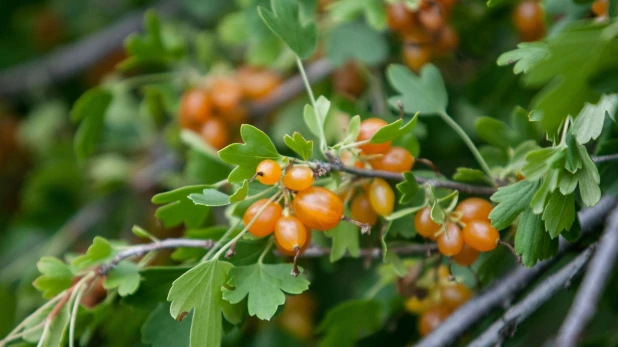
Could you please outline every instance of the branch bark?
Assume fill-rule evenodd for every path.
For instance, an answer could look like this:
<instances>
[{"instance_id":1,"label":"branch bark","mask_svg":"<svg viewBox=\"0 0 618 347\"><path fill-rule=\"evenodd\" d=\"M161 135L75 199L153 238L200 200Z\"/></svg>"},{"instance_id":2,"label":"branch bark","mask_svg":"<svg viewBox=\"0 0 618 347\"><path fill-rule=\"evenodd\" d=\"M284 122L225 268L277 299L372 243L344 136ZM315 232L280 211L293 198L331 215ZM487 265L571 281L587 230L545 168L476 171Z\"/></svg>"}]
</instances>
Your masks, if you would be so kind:
<instances>
[{"instance_id":1,"label":"branch bark","mask_svg":"<svg viewBox=\"0 0 618 347\"><path fill-rule=\"evenodd\" d=\"M615 154L598 156L591 156L592 161L595 163L603 163L611 161L615 161L618 160L618 153Z\"/></svg>"},{"instance_id":2,"label":"branch bark","mask_svg":"<svg viewBox=\"0 0 618 347\"><path fill-rule=\"evenodd\" d=\"M428 249L432 251L438 250L435 244L426 245L422 244L409 244L411 245L389 247L388 251L402 256L411 255L424 255ZM332 250L331 248L319 247L310 247L303 252L299 257L306 258L313 258L325 256L330 254ZM378 258L382 256L382 249L378 246L373 248L364 248L359 250L359 257L369 257ZM277 256L282 254L276 250ZM348 252L345 256L351 256Z\"/></svg>"},{"instance_id":3,"label":"branch bark","mask_svg":"<svg viewBox=\"0 0 618 347\"><path fill-rule=\"evenodd\" d=\"M459 336L494 309L501 306L508 306L513 297L527 286L551 264L551 260L539 263L530 269L518 267L493 285L489 287L478 296L470 300L455 312L442 324L429 335L420 341L416 346L421 347L435 347L452 345ZM604 197L596 206L580 211L578 216L582 227L582 233L586 233L598 226L609 212L615 207L618 200L612 197ZM559 253L564 253L568 247L568 242L561 242Z\"/></svg>"},{"instance_id":4,"label":"branch bark","mask_svg":"<svg viewBox=\"0 0 618 347\"><path fill-rule=\"evenodd\" d=\"M578 292L563 324L559 331L556 341L556 346L567 347L576 346L578 339L595 313L600 299L606 286L615 264L618 256L618 209L614 209L608 218L606 228L599 242L598 248L587 269L585 276Z\"/></svg>"}]
</instances>

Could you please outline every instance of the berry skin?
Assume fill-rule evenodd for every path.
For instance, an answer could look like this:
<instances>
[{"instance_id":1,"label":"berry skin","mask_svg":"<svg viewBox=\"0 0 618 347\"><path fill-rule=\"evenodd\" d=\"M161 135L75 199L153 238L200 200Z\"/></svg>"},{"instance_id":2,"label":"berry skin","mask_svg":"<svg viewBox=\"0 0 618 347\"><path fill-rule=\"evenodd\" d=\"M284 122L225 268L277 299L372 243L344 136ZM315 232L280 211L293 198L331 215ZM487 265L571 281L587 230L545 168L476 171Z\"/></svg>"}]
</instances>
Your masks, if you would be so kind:
<instances>
[{"instance_id":1,"label":"berry skin","mask_svg":"<svg viewBox=\"0 0 618 347\"><path fill-rule=\"evenodd\" d=\"M300 247L300 254L301 254L310 246L312 238L312 235L311 230L305 227L306 233L306 237L304 245ZM294 251L289 251L283 248L279 243L279 242L276 237L274 238L275 244L275 245L280 252L285 255L288 256L294 257L297 253Z\"/></svg>"},{"instance_id":2,"label":"berry skin","mask_svg":"<svg viewBox=\"0 0 618 347\"><path fill-rule=\"evenodd\" d=\"M293 191L300 191L304 190L308 188L313 184L314 180L314 174L312 170L308 167L304 166L295 166L288 169L283 179L283 184L289 189Z\"/></svg>"},{"instance_id":3,"label":"berry skin","mask_svg":"<svg viewBox=\"0 0 618 347\"><path fill-rule=\"evenodd\" d=\"M238 69L237 74L237 79L241 87L244 96L252 100L260 99L271 93L281 82L281 80L279 76L273 72L261 69L248 67L243 67Z\"/></svg>"},{"instance_id":4,"label":"berry skin","mask_svg":"<svg viewBox=\"0 0 618 347\"><path fill-rule=\"evenodd\" d=\"M369 161L373 169L386 171L398 173L403 173L411 170L414 164L414 157L405 149L401 147L396 146L392 146L380 157Z\"/></svg>"},{"instance_id":5,"label":"berry skin","mask_svg":"<svg viewBox=\"0 0 618 347\"><path fill-rule=\"evenodd\" d=\"M371 184L368 191L369 199L371 205L376 213L381 216L387 216L391 214L394 208L395 196L393 191L389 184L385 180L380 178L375 178Z\"/></svg>"},{"instance_id":6,"label":"berry skin","mask_svg":"<svg viewBox=\"0 0 618 347\"><path fill-rule=\"evenodd\" d=\"M249 224L264 205L269 204L256 220L249 228L249 232L254 236L259 237L263 237L272 233L275 229L277 222L281 217L282 213L282 209L280 205L274 202L269 202L268 199L262 199L253 203L246 211L243 217L243 221L245 226Z\"/></svg>"},{"instance_id":7,"label":"berry skin","mask_svg":"<svg viewBox=\"0 0 618 347\"><path fill-rule=\"evenodd\" d=\"M344 151L341 155L340 159L343 164L347 166L353 166L359 168L364 168L364 166L362 162L356 159L352 153L348 151Z\"/></svg>"},{"instance_id":8,"label":"berry skin","mask_svg":"<svg viewBox=\"0 0 618 347\"><path fill-rule=\"evenodd\" d=\"M440 305L435 306L424 313L422 315L419 319L418 324L418 330L421 336L426 336L434 330L450 315L450 311L447 307Z\"/></svg>"},{"instance_id":9,"label":"berry skin","mask_svg":"<svg viewBox=\"0 0 618 347\"><path fill-rule=\"evenodd\" d=\"M421 68L431 60L431 49L428 47L423 45L409 44L405 44L403 48L403 61L409 68L415 72L421 71Z\"/></svg>"},{"instance_id":10,"label":"berry skin","mask_svg":"<svg viewBox=\"0 0 618 347\"><path fill-rule=\"evenodd\" d=\"M595 15L599 17L602 17L607 16L608 12L608 1L606 0L595 0L592 4L592 10Z\"/></svg>"},{"instance_id":11,"label":"berry skin","mask_svg":"<svg viewBox=\"0 0 618 347\"><path fill-rule=\"evenodd\" d=\"M469 267L475 262L479 255L479 252L464 243L463 247L460 253L452 257L453 261L460 266L464 266Z\"/></svg>"},{"instance_id":12,"label":"berry skin","mask_svg":"<svg viewBox=\"0 0 618 347\"><path fill-rule=\"evenodd\" d=\"M179 113L180 113L180 121L181 127L199 131L201 124L211 118L212 112L212 103L211 98L208 92L200 89L195 88L187 91L183 94L181 101Z\"/></svg>"},{"instance_id":13,"label":"berry skin","mask_svg":"<svg viewBox=\"0 0 618 347\"><path fill-rule=\"evenodd\" d=\"M201 126L200 134L203 140L214 148L218 150L226 146L229 142L229 138L227 126L225 122L220 119L216 118L212 118L203 123L202 128Z\"/></svg>"},{"instance_id":14,"label":"berry skin","mask_svg":"<svg viewBox=\"0 0 618 347\"><path fill-rule=\"evenodd\" d=\"M459 37L455 29L450 25L446 25L441 29L438 40L436 44L436 50L440 52L445 52L452 51L456 49L459 43Z\"/></svg>"},{"instance_id":15,"label":"berry skin","mask_svg":"<svg viewBox=\"0 0 618 347\"><path fill-rule=\"evenodd\" d=\"M461 222L468 223L474 220L480 220L489 221L489 215L493 208L493 205L488 201L484 199L480 198L473 197L464 200L460 202L454 211L462 213Z\"/></svg>"},{"instance_id":16,"label":"berry skin","mask_svg":"<svg viewBox=\"0 0 618 347\"><path fill-rule=\"evenodd\" d=\"M311 229L326 231L335 227L339 222L343 216L344 208L342 200L333 192L324 188L312 186L298 193L292 203L295 215L305 226Z\"/></svg>"},{"instance_id":17,"label":"berry skin","mask_svg":"<svg viewBox=\"0 0 618 347\"><path fill-rule=\"evenodd\" d=\"M378 220L378 215L371 205L370 200L366 192L360 192L351 200L350 210L352 218L362 223L368 224L372 226L376 224Z\"/></svg>"},{"instance_id":18,"label":"berry skin","mask_svg":"<svg viewBox=\"0 0 618 347\"><path fill-rule=\"evenodd\" d=\"M476 250L482 252L486 252L495 249L500 238L498 230L492 226L488 221L482 221L476 220L469 223L464 227L463 232L464 241L467 245Z\"/></svg>"},{"instance_id":19,"label":"berry skin","mask_svg":"<svg viewBox=\"0 0 618 347\"><path fill-rule=\"evenodd\" d=\"M461 306L471 298L473 294L471 290L463 284L459 283L455 283L453 284L442 285L440 288L440 296L442 304L449 309L454 310Z\"/></svg>"},{"instance_id":20,"label":"berry skin","mask_svg":"<svg viewBox=\"0 0 618 347\"><path fill-rule=\"evenodd\" d=\"M363 141L370 140L373 135L382 127L388 125L387 121L377 118L370 118L361 122L360 127L359 134L356 141ZM376 154L383 153L390 147L391 141L386 142L378 144L368 143L358 146L365 154Z\"/></svg>"},{"instance_id":21,"label":"berry skin","mask_svg":"<svg viewBox=\"0 0 618 347\"><path fill-rule=\"evenodd\" d=\"M519 3L515 8L513 15L513 22L524 41L535 41L541 39L545 33L544 14L541 6L538 2L530 0L526 0Z\"/></svg>"},{"instance_id":22,"label":"berry skin","mask_svg":"<svg viewBox=\"0 0 618 347\"><path fill-rule=\"evenodd\" d=\"M411 297L405 301L405 307L407 311L413 314L420 315L432 308L436 303L431 294L432 293L428 293L424 298L420 299L416 296Z\"/></svg>"},{"instance_id":23,"label":"berry skin","mask_svg":"<svg viewBox=\"0 0 618 347\"><path fill-rule=\"evenodd\" d=\"M395 32L400 33L405 31L416 26L417 22L416 18L414 13L407 8L405 4L400 2L388 5L386 10L387 14L387 24L390 29Z\"/></svg>"},{"instance_id":24,"label":"berry skin","mask_svg":"<svg viewBox=\"0 0 618 347\"><path fill-rule=\"evenodd\" d=\"M211 82L210 86L212 103L215 109L220 112L223 113L229 112L239 105L242 97L242 90L240 85L235 79L228 77L218 77Z\"/></svg>"},{"instance_id":25,"label":"berry skin","mask_svg":"<svg viewBox=\"0 0 618 347\"><path fill-rule=\"evenodd\" d=\"M433 221L431 218L431 207L426 207L417 212L414 223L416 231L422 236L431 240L435 240L435 234L440 230L441 226Z\"/></svg>"},{"instance_id":26,"label":"berry skin","mask_svg":"<svg viewBox=\"0 0 618 347\"><path fill-rule=\"evenodd\" d=\"M305 245L307 237L307 231L304 225L300 221L299 219L293 216L283 216L277 221L274 234L275 239L280 248L290 252L296 253L296 249L300 250Z\"/></svg>"},{"instance_id":27,"label":"berry skin","mask_svg":"<svg viewBox=\"0 0 618 347\"><path fill-rule=\"evenodd\" d=\"M428 30L432 32L436 32L440 30L445 24L445 20L442 15L441 10L439 6L434 4L427 7L429 8L424 9L419 12L419 20L422 25Z\"/></svg>"},{"instance_id":28,"label":"berry skin","mask_svg":"<svg viewBox=\"0 0 618 347\"><path fill-rule=\"evenodd\" d=\"M259 182L265 185L272 185L278 182L282 175L282 170L278 163L273 160L267 159L259 163L256 169L257 177L256 177Z\"/></svg>"},{"instance_id":29,"label":"berry skin","mask_svg":"<svg viewBox=\"0 0 618 347\"><path fill-rule=\"evenodd\" d=\"M365 89L367 84L365 80L362 76L357 64L356 62L350 61L333 73L333 85L336 92L343 95L354 99L360 96Z\"/></svg>"},{"instance_id":30,"label":"berry skin","mask_svg":"<svg viewBox=\"0 0 618 347\"><path fill-rule=\"evenodd\" d=\"M439 235L436 240L438 247L439 252L445 256L453 256L459 254L463 248L464 242L462 233L459 227L454 223L447 223L445 227L446 231Z\"/></svg>"}]
</instances>

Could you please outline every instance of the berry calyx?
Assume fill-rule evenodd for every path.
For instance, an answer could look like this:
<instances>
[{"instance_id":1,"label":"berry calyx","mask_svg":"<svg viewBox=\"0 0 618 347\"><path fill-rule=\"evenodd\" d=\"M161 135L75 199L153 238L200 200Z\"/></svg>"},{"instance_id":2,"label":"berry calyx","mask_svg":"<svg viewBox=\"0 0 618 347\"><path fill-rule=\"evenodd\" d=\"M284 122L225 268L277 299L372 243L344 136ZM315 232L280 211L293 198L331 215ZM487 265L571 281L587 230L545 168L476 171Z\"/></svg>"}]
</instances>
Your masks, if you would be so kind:
<instances>
[{"instance_id":1,"label":"berry calyx","mask_svg":"<svg viewBox=\"0 0 618 347\"><path fill-rule=\"evenodd\" d=\"M256 169L256 177L259 182L265 185L273 185L279 181L282 175L282 170L278 163L274 160L266 159L259 163Z\"/></svg>"},{"instance_id":2,"label":"berry calyx","mask_svg":"<svg viewBox=\"0 0 618 347\"><path fill-rule=\"evenodd\" d=\"M313 185L314 179L314 175L313 171L309 167L303 166L293 166L287 170L284 176L283 181L284 186L289 189L293 191L301 191L308 188Z\"/></svg>"},{"instance_id":3,"label":"berry calyx","mask_svg":"<svg viewBox=\"0 0 618 347\"><path fill-rule=\"evenodd\" d=\"M358 136L356 141L366 141L370 140L377 131L388 124L387 122L381 119L377 118L370 118L361 122ZM376 154L383 153L390 147L391 141L386 141L388 142L378 144L370 143L366 143L359 146L360 149L366 154Z\"/></svg>"},{"instance_id":4,"label":"berry calyx","mask_svg":"<svg viewBox=\"0 0 618 347\"><path fill-rule=\"evenodd\" d=\"M299 192L293 200L292 205L295 215L307 228L325 231L334 228L339 222L343 216L344 208L342 200L333 192L324 188L313 186Z\"/></svg>"},{"instance_id":5,"label":"berry calyx","mask_svg":"<svg viewBox=\"0 0 618 347\"><path fill-rule=\"evenodd\" d=\"M243 222L247 227L260 210L267 204L267 206L248 229L253 236L262 237L269 235L274 231L277 221L281 218L282 212L282 208L278 203L272 202L267 199L262 199L253 203L246 211L243 217Z\"/></svg>"},{"instance_id":6,"label":"berry calyx","mask_svg":"<svg viewBox=\"0 0 618 347\"><path fill-rule=\"evenodd\" d=\"M463 230L464 241L467 245L476 250L482 252L486 252L495 249L500 239L499 231L491 225L488 221L478 220L467 223Z\"/></svg>"}]
</instances>

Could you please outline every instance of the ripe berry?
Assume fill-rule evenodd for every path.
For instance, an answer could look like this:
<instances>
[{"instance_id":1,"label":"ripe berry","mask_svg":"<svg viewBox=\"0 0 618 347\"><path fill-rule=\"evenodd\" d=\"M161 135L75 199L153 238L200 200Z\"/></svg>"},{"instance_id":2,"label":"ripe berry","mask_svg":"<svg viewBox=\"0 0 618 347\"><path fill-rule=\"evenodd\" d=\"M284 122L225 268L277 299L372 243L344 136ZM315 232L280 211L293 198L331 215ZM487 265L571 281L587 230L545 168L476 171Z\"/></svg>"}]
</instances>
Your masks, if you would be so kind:
<instances>
[{"instance_id":1,"label":"ripe berry","mask_svg":"<svg viewBox=\"0 0 618 347\"><path fill-rule=\"evenodd\" d=\"M353 166L359 168L364 168L364 167L363 163L355 158L353 154L349 151L344 151L341 155L340 159L343 164L347 166Z\"/></svg>"},{"instance_id":2,"label":"ripe berry","mask_svg":"<svg viewBox=\"0 0 618 347\"><path fill-rule=\"evenodd\" d=\"M491 225L488 221L475 220L467 223L463 230L464 242L472 248L481 252L486 252L495 249L500 238L498 230Z\"/></svg>"},{"instance_id":3,"label":"ripe berry","mask_svg":"<svg viewBox=\"0 0 618 347\"><path fill-rule=\"evenodd\" d=\"M606 0L595 0L592 4L592 10L595 15L599 17L602 17L607 16L608 12L608 1Z\"/></svg>"},{"instance_id":4,"label":"ripe berry","mask_svg":"<svg viewBox=\"0 0 618 347\"><path fill-rule=\"evenodd\" d=\"M368 195L364 192L360 192L351 200L350 210L352 218L362 223L368 224L372 226L376 224L378 220L378 215L371 205Z\"/></svg>"},{"instance_id":5,"label":"ripe berry","mask_svg":"<svg viewBox=\"0 0 618 347\"><path fill-rule=\"evenodd\" d=\"M237 79L241 87L244 96L252 100L260 99L269 94L282 82L279 76L273 72L261 69L248 67L243 67L238 69L237 74Z\"/></svg>"},{"instance_id":6,"label":"ripe berry","mask_svg":"<svg viewBox=\"0 0 618 347\"><path fill-rule=\"evenodd\" d=\"M443 16L440 7L436 4L434 4L425 9L422 9L419 13L419 20L422 25L428 30L432 32L436 32L440 30L445 24L445 20Z\"/></svg>"},{"instance_id":7,"label":"ripe berry","mask_svg":"<svg viewBox=\"0 0 618 347\"><path fill-rule=\"evenodd\" d=\"M440 253L446 256L453 256L459 254L463 248L464 242L462 233L459 227L454 223L446 223L445 228L446 232L441 233L437 238L436 242Z\"/></svg>"},{"instance_id":8,"label":"ripe berry","mask_svg":"<svg viewBox=\"0 0 618 347\"><path fill-rule=\"evenodd\" d=\"M229 112L239 105L242 95L242 90L240 85L235 79L228 77L218 77L211 82L210 86L212 102L215 109L222 113Z\"/></svg>"},{"instance_id":9,"label":"ripe berry","mask_svg":"<svg viewBox=\"0 0 618 347\"><path fill-rule=\"evenodd\" d=\"M391 214L394 208L395 196L393 191L389 184L385 180L380 178L377 178L372 181L368 191L369 199L370 203L374 210L377 214L383 216L387 216Z\"/></svg>"},{"instance_id":10,"label":"ripe berry","mask_svg":"<svg viewBox=\"0 0 618 347\"><path fill-rule=\"evenodd\" d=\"M406 310L411 313L415 314L420 315L432 308L436 303L430 292L426 296L421 299L416 296L413 296L406 300L405 305Z\"/></svg>"},{"instance_id":11,"label":"ripe berry","mask_svg":"<svg viewBox=\"0 0 618 347\"><path fill-rule=\"evenodd\" d=\"M406 65L412 70L416 72L420 71L423 66L428 63L431 59L431 49L424 45L408 44L403 45L403 60Z\"/></svg>"},{"instance_id":12,"label":"ripe berry","mask_svg":"<svg viewBox=\"0 0 618 347\"><path fill-rule=\"evenodd\" d=\"M513 22L522 37L523 41L535 41L541 39L545 32L544 15L543 10L540 4L533 0L524 0L515 7L513 15Z\"/></svg>"},{"instance_id":13,"label":"ripe berry","mask_svg":"<svg viewBox=\"0 0 618 347\"><path fill-rule=\"evenodd\" d=\"M426 336L439 326L450 314L450 310L444 306L440 305L436 306L423 313L418 322L418 330L421 336Z\"/></svg>"},{"instance_id":14,"label":"ripe berry","mask_svg":"<svg viewBox=\"0 0 618 347\"><path fill-rule=\"evenodd\" d=\"M310 246L312 238L312 234L310 230L305 227L306 233L305 241L303 246L300 247L300 254L301 254ZM277 249L283 254L287 256L292 256L290 257L296 256L296 252L294 251L289 251L283 248L279 243L279 242L276 237L274 239Z\"/></svg>"},{"instance_id":15,"label":"ripe berry","mask_svg":"<svg viewBox=\"0 0 618 347\"><path fill-rule=\"evenodd\" d=\"M333 85L336 92L345 96L353 98L353 99L359 97L366 88L366 83L356 62L350 61L333 73Z\"/></svg>"},{"instance_id":16,"label":"ripe berry","mask_svg":"<svg viewBox=\"0 0 618 347\"><path fill-rule=\"evenodd\" d=\"M370 118L361 122L358 136L356 141L363 141L370 140L377 131L384 126L388 125L387 121L377 118ZM368 143L358 146L365 154L376 154L383 153L390 147L391 141L386 142L378 144Z\"/></svg>"},{"instance_id":17,"label":"ripe berry","mask_svg":"<svg viewBox=\"0 0 618 347\"><path fill-rule=\"evenodd\" d=\"M268 199L262 199L253 203L246 211L243 217L243 221L246 227L251 222L256 215L263 207L265 204L269 204L256 220L249 228L249 232L254 236L259 237L267 236L274 231L277 221L281 218L282 210L281 206L274 202L269 202Z\"/></svg>"},{"instance_id":18,"label":"ripe berry","mask_svg":"<svg viewBox=\"0 0 618 347\"><path fill-rule=\"evenodd\" d=\"M416 26L416 17L414 13L408 9L404 3L399 2L388 5L386 10L387 14L387 25L392 31L400 33L407 30L409 28Z\"/></svg>"},{"instance_id":19,"label":"ripe berry","mask_svg":"<svg viewBox=\"0 0 618 347\"><path fill-rule=\"evenodd\" d=\"M464 200L460 202L455 210L456 212L460 212L462 216L460 220L464 223L468 223L474 220L482 220L489 221L489 215L493 208L493 205L488 201L481 198L473 197Z\"/></svg>"},{"instance_id":20,"label":"ripe berry","mask_svg":"<svg viewBox=\"0 0 618 347\"><path fill-rule=\"evenodd\" d=\"M450 25L446 25L441 29L436 46L436 50L440 52L445 52L452 51L456 49L459 43L459 37L455 29Z\"/></svg>"},{"instance_id":21,"label":"ripe berry","mask_svg":"<svg viewBox=\"0 0 618 347\"><path fill-rule=\"evenodd\" d=\"M461 306L471 298L473 293L469 288L464 285L460 283L453 283L440 286L440 296L442 304L449 309L454 310Z\"/></svg>"},{"instance_id":22,"label":"ripe berry","mask_svg":"<svg viewBox=\"0 0 618 347\"><path fill-rule=\"evenodd\" d=\"M267 159L259 163L256 169L257 176L257 180L261 183L265 185L272 185L278 182L282 175L282 170L278 163L273 160Z\"/></svg>"},{"instance_id":23,"label":"ripe berry","mask_svg":"<svg viewBox=\"0 0 618 347\"><path fill-rule=\"evenodd\" d=\"M239 104L231 109L224 112L219 113L219 116L228 123L232 125L240 125L246 123L248 118L248 113L246 108Z\"/></svg>"},{"instance_id":24,"label":"ripe berry","mask_svg":"<svg viewBox=\"0 0 618 347\"><path fill-rule=\"evenodd\" d=\"M212 104L210 96L207 91L195 88L189 90L184 93L181 100L179 114L180 112L180 121L181 127L199 131L201 124L210 118L212 113Z\"/></svg>"},{"instance_id":25,"label":"ripe berry","mask_svg":"<svg viewBox=\"0 0 618 347\"><path fill-rule=\"evenodd\" d=\"M223 120L216 118L212 118L203 123L200 132L200 134L203 140L217 150L222 148L226 146L229 142L229 138L227 126Z\"/></svg>"},{"instance_id":26,"label":"ripe berry","mask_svg":"<svg viewBox=\"0 0 618 347\"><path fill-rule=\"evenodd\" d=\"M344 211L343 201L333 192L324 188L313 186L299 192L294 199L292 204L296 217L308 228L325 231L333 228L339 223Z\"/></svg>"},{"instance_id":27,"label":"ripe berry","mask_svg":"<svg viewBox=\"0 0 618 347\"><path fill-rule=\"evenodd\" d=\"M414 223L417 233L426 238L433 240L435 240L435 234L440 230L441 226L433 221L431 218L431 207L426 207L417 212Z\"/></svg>"},{"instance_id":28,"label":"ripe berry","mask_svg":"<svg viewBox=\"0 0 618 347\"><path fill-rule=\"evenodd\" d=\"M293 191L301 191L308 188L313 184L314 180L314 175L313 171L309 167L303 166L294 166L287 170L284 176L283 180L284 186Z\"/></svg>"},{"instance_id":29,"label":"ripe berry","mask_svg":"<svg viewBox=\"0 0 618 347\"><path fill-rule=\"evenodd\" d=\"M296 253L296 249L300 250L305 244L307 237L307 231L304 225L300 221L299 219L293 216L282 216L276 223L275 232L274 234L277 244L283 249L290 252Z\"/></svg>"},{"instance_id":30,"label":"ripe berry","mask_svg":"<svg viewBox=\"0 0 618 347\"><path fill-rule=\"evenodd\" d=\"M453 261L457 264L463 266L469 267L475 262L479 255L479 252L469 246L464 242L463 248L460 253L452 257Z\"/></svg>"},{"instance_id":31,"label":"ripe berry","mask_svg":"<svg viewBox=\"0 0 618 347\"><path fill-rule=\"evenodd\" d=\"M369 161L372 167L377 170L382 170L391 172L400 173L406 172L411 170L414 164L414 157L405 149L401 147L396 146L392 146L380 157Z\"/></svg>"}]
</instances>

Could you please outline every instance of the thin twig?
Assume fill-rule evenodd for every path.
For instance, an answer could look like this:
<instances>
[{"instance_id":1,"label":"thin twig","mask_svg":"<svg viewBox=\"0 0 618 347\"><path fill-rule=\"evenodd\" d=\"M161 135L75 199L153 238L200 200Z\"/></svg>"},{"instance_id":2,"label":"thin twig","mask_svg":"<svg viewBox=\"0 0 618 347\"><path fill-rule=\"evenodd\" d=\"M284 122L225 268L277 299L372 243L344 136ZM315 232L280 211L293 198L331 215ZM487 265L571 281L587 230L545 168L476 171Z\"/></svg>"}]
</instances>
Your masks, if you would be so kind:
<instances>
[{"instance_id":1,"label":"thin twig","mask_svg":"<svg viewBox=\"0 0 618 347\"><path fill-rule=\"evenodd\" d=\"M595 163L603 163L611 161L617 161L618 159L618 153L615 154L598 156L591 156L592 161Z\"/></svg>"},{"instance_id":2,"label":"thin twig","mask_svg":"<svg viewBox=\"0 0 618 347\"><path fill-rule=\"evenodd\" d=\"M502 277L500 281L489 287L478 296L470 300L456 311L442 324L430 334L416 344L417 347L435 347L452 345L457 338L494 309L509 303L508 302L518 293L527 286L550 265L552 261L544 261L531 268L518 267L506 276ZM604 197L596 206L580 211L578 216L582 227L582 233L587 233L601 223L605 217L616 205L617 200L612 197ZM563 253L568 247L567 242L562 242L559 253Z\"/></svg>"},{"instance_id":3,"label":"thin twig","mask_svg":"<svg viewBox=\"0 0 618 347\"><path fill-rule=\"evenodd\" d=\"M604 233L600 239L597 250L588 267L584 278L567 316L560 329L556 341L556 346L569 347L577 345L577 341L596 311L598 303L602 295L615 264L618 256L618 209L614 209L608 218Z\"/></svg>"},{"instance_id":4,"label":"thin twig","mask_svg":"<svg viewBox=\"0 0 618 347\"><path fill-rule=\"evenodd\" d=\"M423 244L409 244L411 245L389 247L388 251L402 256L411 255L424 255L426 250L425 245ZM310 247L303 252L300 256L302 258L313 258L325 256L331 253L331 248L321 247ZM359 257L367 257L365 256L376 258L382 257L382 251L381 247L376 247L372 248L363 248L359 250ZM437 248L435 244L428 246L435 250ZM275 251L275 254L282 255L279 251ZM351 256L348 252L345 256Z\"/></svg>"},{"instance_id":5,"label":"thin twig","mask_svg":"<svg viewBox=\"0 0 618 347\"><path fill-rule=\"evenodd\" d=\"M585 250L573 260L557 272L546 279L518 303L505 312L501 319L497 320L494 324L489 327L478 337L467 346L472 347L491 346L501 342L504 338L508 337L506 332L512 333L514 328L533 313L559 291L565 288L565 284L582 270L592 255L594 246L591 246ZM562 347L571 345L557 344Z\"/></svg>"},{"instance_id":6,"label":"thin twig","mask_svg":"<svg viewBox=\"0 0 618 347\"><path fill-rule=\"evenodd\" d=\"M404 179L402 174L379 170L363 169L345 165L339 162L319 162L320 167L328 171L339 171L349 173L359 177L372 178L381 178L393 181L403 181ZM495 193L496 189L489 187L474 186L445 180L432 179L415 176L416 180L419 184L427 184L439 188L444 188L457 190L461 192L476 195L483 195L488 196Z\"/></svg>"}]
</instances>

